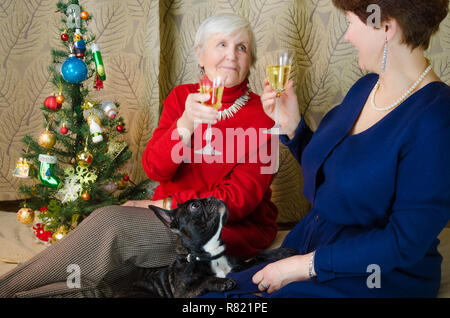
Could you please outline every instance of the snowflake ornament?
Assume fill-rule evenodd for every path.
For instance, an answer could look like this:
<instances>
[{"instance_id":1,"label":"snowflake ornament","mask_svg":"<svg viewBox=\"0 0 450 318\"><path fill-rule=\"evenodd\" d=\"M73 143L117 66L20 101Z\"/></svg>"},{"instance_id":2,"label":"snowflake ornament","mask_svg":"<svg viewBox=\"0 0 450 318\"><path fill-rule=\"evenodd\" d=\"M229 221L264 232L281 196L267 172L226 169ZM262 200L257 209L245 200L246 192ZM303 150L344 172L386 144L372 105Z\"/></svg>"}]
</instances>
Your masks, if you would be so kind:
<instances>
[{"instance_id":1,"label":"snowflake ornament","mask_svg":"<svg viewBox=\"0 0 450 318\"><path fill-rule=\"evenodd\" d=\"M60 202L64 203L76 200L81 194L84 186L89 185L89 183L94 183L98 176L94 173L89 171L88 167L77 166L75 171L73 167L66 168L64 171L65 177L65 183L63 188L58 191L58 195L60 198Z\"/></svg>"}]
</instances>

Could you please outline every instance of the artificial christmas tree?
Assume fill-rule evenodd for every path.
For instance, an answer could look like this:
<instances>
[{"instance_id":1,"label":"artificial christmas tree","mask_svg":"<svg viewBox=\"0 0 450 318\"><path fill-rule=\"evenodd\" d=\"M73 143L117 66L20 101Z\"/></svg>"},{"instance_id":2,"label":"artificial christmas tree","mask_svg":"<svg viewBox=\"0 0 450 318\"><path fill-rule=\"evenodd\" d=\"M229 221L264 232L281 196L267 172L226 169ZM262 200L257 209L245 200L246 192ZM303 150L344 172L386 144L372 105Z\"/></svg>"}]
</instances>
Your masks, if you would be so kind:
<instances>
[{"instance_id":1,"label":"artificial christmas tree","mask_svg":"<svg viewBox=\"0 0 450 318\"><path fill-rule=\"evenodd\" d=\"M124 137L126 131L123 118L119 116L119 105L111 101L98 101L88 88L93 81L95 90L101 90L106 76L99 46L94 43L96 37L88 32L87 24L94 17L81 7L77 0L66 2L60 0L57 4L57 13L62 15L61 40L66 50L52 50L53 63L49 68L52 83L59 92L44 99L41 109L44 117L43 130L36 142L29 134L22 139L27 149L19 160L13 174L17 177L34 179L32 185L22 185L18 190L26 196L26 209L36 211L40 224L35 229L36 238L48 241L51 235L53 241L60 239L94 210L106 205L119 204L131 199L140 199L148 197L147 186L149 179L136 185L129 178L127 172L120 172L120 168L132 156ZM23 214L25 203L19 213Z\"/></svg>"}]
</instances>

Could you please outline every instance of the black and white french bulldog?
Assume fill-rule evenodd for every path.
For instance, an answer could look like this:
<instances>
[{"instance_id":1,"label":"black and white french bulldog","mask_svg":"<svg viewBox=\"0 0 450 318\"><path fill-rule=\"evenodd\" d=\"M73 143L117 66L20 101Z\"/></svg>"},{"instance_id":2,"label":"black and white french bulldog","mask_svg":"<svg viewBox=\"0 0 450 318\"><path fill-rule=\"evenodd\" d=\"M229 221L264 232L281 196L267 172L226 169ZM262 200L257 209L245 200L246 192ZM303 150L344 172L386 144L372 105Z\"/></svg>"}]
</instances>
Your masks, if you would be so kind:
<instances>
[{"instance_id":1,"label":"black and white french bulldog","mask_svg":"<svg viewBox=\"0 0 450 318\"><path fill-rule=\"evenodd\" d=\"M221 239L221 231L228 218L228 208L222 200L212 197L204 199L193 199L179 205L177 209L167 210L154 206L149 206L163 223L166 226L178 235L177 254L176 260L169 266L157 269L144 269L138 281L133 284L135 288L126 295L122 292L119 297L146 297L189 298L198 296L208 292L222 292L233 289L235 285L235 281L225 276L230 272L243 270L261 262L277 260L297 254L296 250L284 248L265 251L259 254L252 260L245 262L226 255L226 247Z\"/></svg>"}]
</instances>

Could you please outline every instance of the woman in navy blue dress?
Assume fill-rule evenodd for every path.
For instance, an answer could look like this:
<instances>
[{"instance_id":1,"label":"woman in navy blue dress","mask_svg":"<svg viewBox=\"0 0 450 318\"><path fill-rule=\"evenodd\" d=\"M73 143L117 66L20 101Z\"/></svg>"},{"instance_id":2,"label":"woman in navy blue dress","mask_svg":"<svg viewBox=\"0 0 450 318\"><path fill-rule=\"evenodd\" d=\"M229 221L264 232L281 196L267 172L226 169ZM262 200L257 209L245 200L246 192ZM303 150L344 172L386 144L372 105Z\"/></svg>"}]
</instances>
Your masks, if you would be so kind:
<instances>
[{"instance_id":1,"label":"woman in navy blue dress","mask_svg":"<svg viewBox=\"0 0 450 318\"><path fill-rule=\"evenodd\" d=\"M304 176L304 194L313 206L311 210L286 237L283 246L296 248L299 254L273 263L260 265L243 272L230 274L239 284L235 290L223 294L209 293L210 297L262 294L267 297L436 297L440 286L442 258L437 249L439 242L437 237L450 219L450 89L433 71L424 54L429 45L431 35L435 33L448 11L448 0L402 0L378 1L332 0L336 7L345 12L349 25L344 38L358 49L359 67L371 73L360 79L350 90L341 104L327 113L314 133L309 129L299 111L299 106L291 81L281 97L280 126L289 134L279 137L288 147L301 165ZM272 119L275 100L275 93L266 80L262 98L265 111ZM373 11L367 9L370 4L377 4L381 14L380 25L369 24Z\"/></svg>"}]
</instances>

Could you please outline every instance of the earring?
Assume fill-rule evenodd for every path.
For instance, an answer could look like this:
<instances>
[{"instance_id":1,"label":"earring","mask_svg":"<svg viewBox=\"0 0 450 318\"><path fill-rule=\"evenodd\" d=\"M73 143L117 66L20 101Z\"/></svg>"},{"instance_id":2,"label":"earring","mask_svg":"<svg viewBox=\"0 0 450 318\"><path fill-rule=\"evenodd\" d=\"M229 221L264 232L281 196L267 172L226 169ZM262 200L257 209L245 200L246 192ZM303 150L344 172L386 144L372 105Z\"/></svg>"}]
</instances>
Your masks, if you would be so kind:
<instances>
[{"instance_id":1,"label":"earring","mask_svg":"<svg viewBox=\"0 0 450 318\"><path fill-rule=\"evenodd\" d=\"M200 75L204 75L205 73L204 67L199 65L198 63L198 68Z\"/></svg>"},{"instance_id":2,"label":"earring","mask_svg":"<svg viewBox=\"0 0 450 318\"><path fill-rule=\"evenodd\" d=\"M384 73L386 69L387 60L388 48L388 41L386 36L385 43L383 56L382 67L382 72Z\"/></svg>"}]
</instances>

